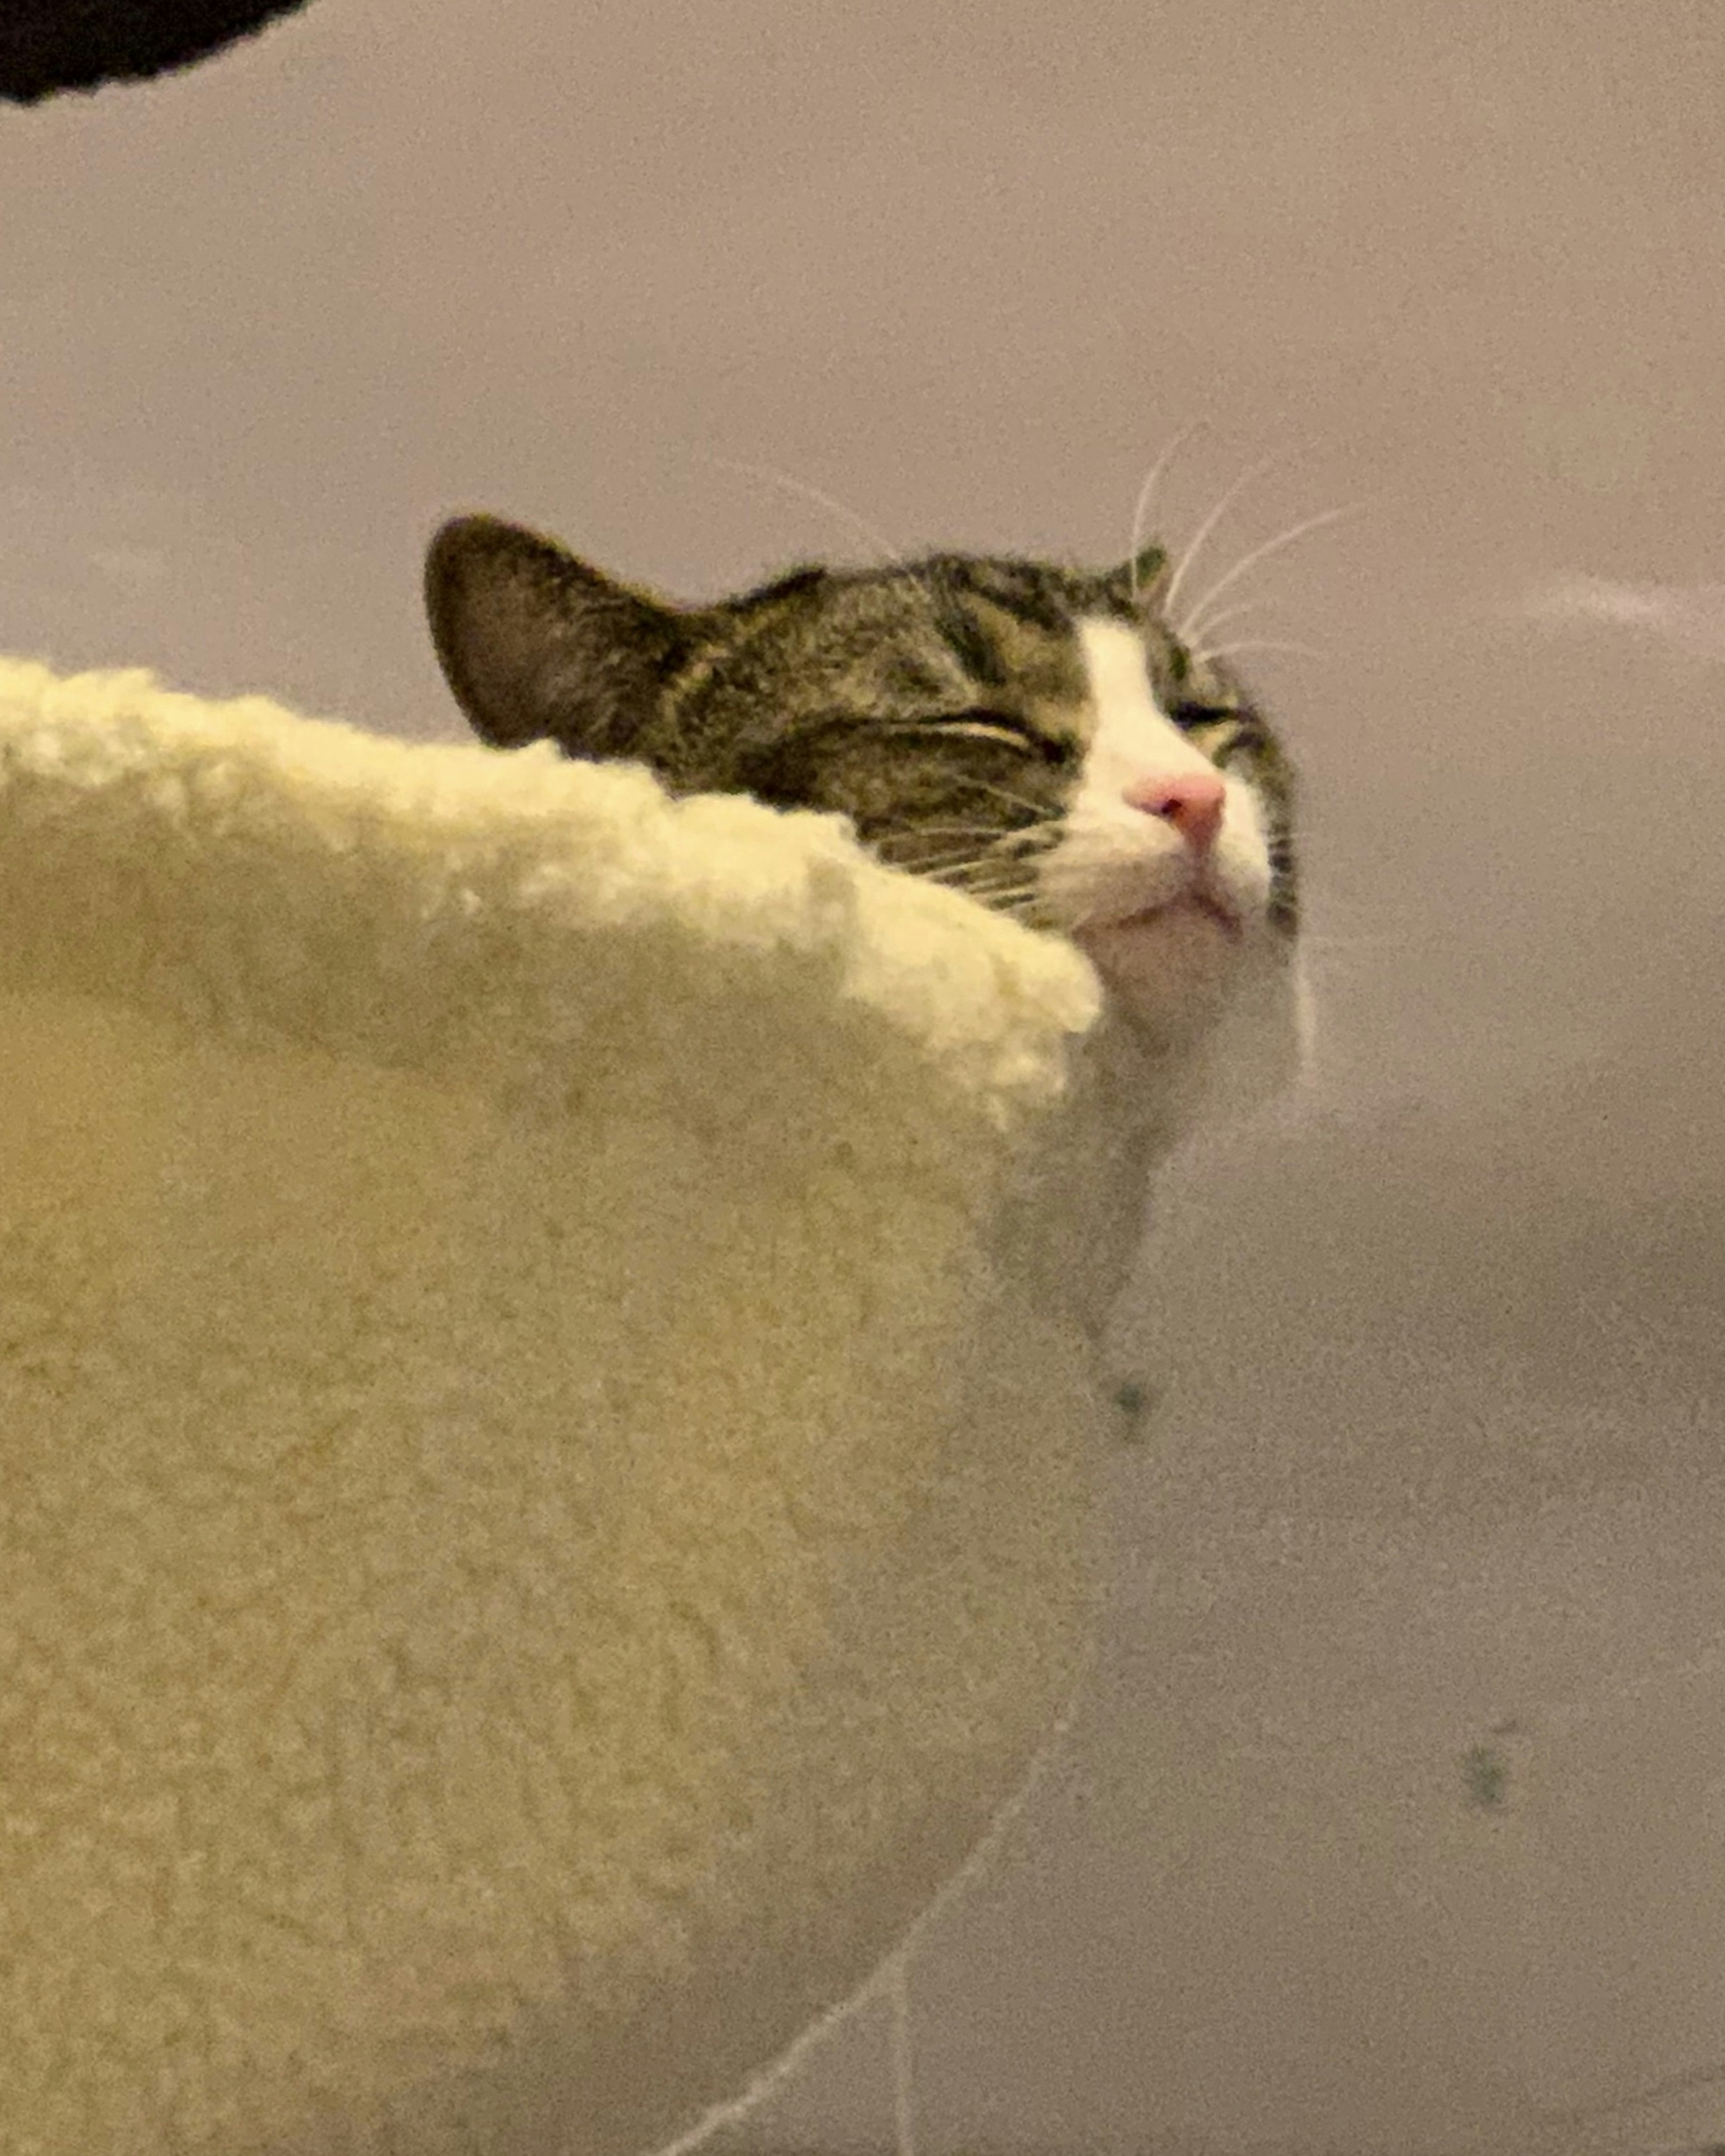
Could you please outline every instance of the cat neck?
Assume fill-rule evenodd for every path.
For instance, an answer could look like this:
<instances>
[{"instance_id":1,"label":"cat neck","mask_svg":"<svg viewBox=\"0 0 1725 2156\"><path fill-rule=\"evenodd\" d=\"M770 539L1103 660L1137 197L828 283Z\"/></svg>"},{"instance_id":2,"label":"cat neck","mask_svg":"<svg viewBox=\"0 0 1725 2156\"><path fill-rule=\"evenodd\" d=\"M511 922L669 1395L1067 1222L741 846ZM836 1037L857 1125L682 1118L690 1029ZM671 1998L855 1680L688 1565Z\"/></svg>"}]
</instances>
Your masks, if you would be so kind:
<instances>
[{"instance_id":1,"label":"cat neck","mask_svg":"<svg viewBox=\"0 0 1725 2156\"><path fill-rule=\"evenodd\" d=\"M1009 1269L1029 1283L1039 1303L1063 1308L1093 1342L1099 1342L1133 1265L1147 1221L1148 1203L1157 1171L1200 1116L1209 1060L1202 1038L1178 1045L1159 1038L1111 998L1091 1028L1069 1049L1069 1088L1060 1127L1012 1197L1004 1229Z\"/></svg>"}]
</instances>

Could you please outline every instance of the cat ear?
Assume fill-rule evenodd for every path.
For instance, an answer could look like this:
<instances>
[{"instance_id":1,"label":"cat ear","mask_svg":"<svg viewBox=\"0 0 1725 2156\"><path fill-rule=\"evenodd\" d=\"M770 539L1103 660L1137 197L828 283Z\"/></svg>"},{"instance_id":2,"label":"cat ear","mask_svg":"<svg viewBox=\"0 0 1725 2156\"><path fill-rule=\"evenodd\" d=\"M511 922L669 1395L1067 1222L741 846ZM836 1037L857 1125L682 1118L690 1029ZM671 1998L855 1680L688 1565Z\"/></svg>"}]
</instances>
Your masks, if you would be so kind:
<instances>
[{"instance_id":1,"label":"cat ear","mask_svg":"<svg viewBox=\"0 0 1725 2156\"><path fill-rule=\"evenodd\" d=\"M687 616L605 577L549 539L490 516L469 515L444 524L428 550L424 583L426 607L436 654L454 696L477 733L490 745L510 748L538 738L551 738L571 755L598 758L626 757L634 738L657 709L663 685L689 646Z\"/></svg>"},{"instance_id":2,"label":"cat ear","mask_svg":"<svg viewBox=\"0 0 1725 2156\"><path fill-rule=\"evenodd\" d=\"M1106 575L1103 581L1111 593L1141 608L1154 607L1168 583L1169 567L1167 549L1160 545L1151 545Z\"/></svg>"}]
</instances>

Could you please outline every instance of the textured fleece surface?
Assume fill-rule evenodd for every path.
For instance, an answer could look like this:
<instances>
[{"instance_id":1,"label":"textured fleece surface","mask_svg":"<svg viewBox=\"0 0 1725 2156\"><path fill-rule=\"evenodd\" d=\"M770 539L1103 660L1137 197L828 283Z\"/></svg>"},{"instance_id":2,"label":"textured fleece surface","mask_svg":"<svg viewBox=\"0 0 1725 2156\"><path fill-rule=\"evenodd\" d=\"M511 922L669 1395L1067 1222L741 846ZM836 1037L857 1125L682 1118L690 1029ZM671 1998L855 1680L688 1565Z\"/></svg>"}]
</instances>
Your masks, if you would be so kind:
<instances>
[{"instance_id":1,"label":"textured fleece surface","mask_svg":"<svg viewBox=\"0 0 1725 2156\"><path fill-rule=\"evenodd\" d=\"M0 665L0 2156L531 2156L646 2148L699 2120L875 1969L1023 1775L1074 1681L1091 1609L1087 1473L1103 1416L1079 1317L1050 1294L1019 1194L1070 1139L1096 981L1076 952L866 860L833 821L718 798L670 803L644 772L382 740L254 701L206 703L129 671L62 680L33 663Z\"/></svg>"}]
</instances>

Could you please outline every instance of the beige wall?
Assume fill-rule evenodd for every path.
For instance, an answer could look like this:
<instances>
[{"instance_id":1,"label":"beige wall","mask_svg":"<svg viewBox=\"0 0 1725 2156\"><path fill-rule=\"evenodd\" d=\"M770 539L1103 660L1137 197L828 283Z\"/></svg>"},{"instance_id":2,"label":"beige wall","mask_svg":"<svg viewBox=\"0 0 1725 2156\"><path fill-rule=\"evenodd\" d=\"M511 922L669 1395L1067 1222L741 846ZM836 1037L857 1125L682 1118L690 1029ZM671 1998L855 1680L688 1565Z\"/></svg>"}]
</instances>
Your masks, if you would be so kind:
<instances>
[{"instance_id":1,"label":"beige wall","mask_svg":"<svg viewBox=\"0 0 1725 2156\"><path fill-rule=\"evenodd\" d=\"M889 540L1119 555L1142 473L1178 428L1203 418L1165 497L1177 537L1258 457L1291 450L1216 535L1213 572L1284 524L1362 496L1370 508L1291 550L1251 586L1283 602L1240 632L1323 646L1327 660L1262 653L1257 676L1303 756L1315 935L1327 1009L1323 1087L1312 1117L1189 1175L1122 1342L1168 1390L1149 1445L1117 1462L1122 1593L1099 1702L1014 1867L945 1928L917 1986L925 2143L930 2148L1653 2149L1724 2133L1725 1938L1725 1494L1720 919L1725 900L1724 14L1713 0L1531 5L876 0L868 6L316 0L302 18L183 79L0 118L0 646L71 664L141 660L206 692L254 686L411 734L456 732L417 616L417 551L446 509L483 506L545 521L616 568L692 595L809 552L868 550L845 520L711 459L762 462L845 501ZM868 2027L818 2059L763 2126L834 2148L886 2138L891 2109ZM1503 1804L1470 1803L1467 1754L1498 1753ZM1608 2116L1599 2108L1664 2079L1660 2102Z\"/></svg>"}]
</instances>

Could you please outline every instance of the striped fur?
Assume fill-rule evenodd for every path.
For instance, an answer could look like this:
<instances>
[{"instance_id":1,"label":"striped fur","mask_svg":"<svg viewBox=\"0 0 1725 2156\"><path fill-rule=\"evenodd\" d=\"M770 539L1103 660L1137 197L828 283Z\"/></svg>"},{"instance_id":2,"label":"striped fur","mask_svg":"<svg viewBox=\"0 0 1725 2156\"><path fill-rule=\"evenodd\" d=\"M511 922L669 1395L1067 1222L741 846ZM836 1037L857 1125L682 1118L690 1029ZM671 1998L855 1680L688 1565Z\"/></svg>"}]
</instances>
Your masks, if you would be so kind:
<instances>
[{"instance_id":1,"label":"striped fur","mask_svg":"<svg viewBox=\"0 0 1725 2156\"><path fill-rule=\"evenodd\" d=\"M500 747L550 737L572 756L644 761L673 792L742 792L773 804L841 813L883 862L942 881L1033 927L1070 935L1119 979L1208 1004L1233 963L1178 900L1192 871L1189 852L1168 826L1125 802L1133 777L1213 765L1224 775L1227 804L1212 880L1263 963L1291 957L1298 911L1291 773L1274 732L1233 673L1180 644L1158 609L1168 578L1159 547L1106 572L958 552L862 570L803 567L737 598L677 606L611 579L546 538L487 516L447 524L429 550L425 588L434 642L449 685L480 737Z\"/></svg>"}]
</instances>

